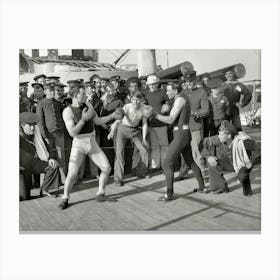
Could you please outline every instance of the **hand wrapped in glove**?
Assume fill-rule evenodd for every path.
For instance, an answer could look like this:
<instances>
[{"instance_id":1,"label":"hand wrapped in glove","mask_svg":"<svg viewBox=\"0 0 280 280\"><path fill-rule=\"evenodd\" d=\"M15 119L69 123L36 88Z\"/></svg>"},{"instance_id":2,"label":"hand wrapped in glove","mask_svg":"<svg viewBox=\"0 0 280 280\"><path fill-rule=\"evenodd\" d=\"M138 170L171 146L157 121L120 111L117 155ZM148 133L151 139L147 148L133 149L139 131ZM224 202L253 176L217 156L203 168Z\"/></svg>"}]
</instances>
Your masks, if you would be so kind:
<instances>
[{"instance_id":1,"label":"hand wrapped in glove","mask_svg":"<svg viewBox=\"0 0 280 280\"><path fill-rule=\"evenodd\" d=\"M161 114L166 115L168 115L170 111L171 108L169 104L163 104L161 108Z\"/></svg>"},{"instance_id":2,"label":"hand wrapped in glove","mask_svg":"<svg viewBox=\"0 0 280 280\"><path fill-rule=\"evenodd\" d=\"M122 120L125 114L124 110L122 108L118 108L111 114L112 115L110 116L116 120Z\"/></svg>"},{"instance_id":3,"label":"hand wrapped in glove","mask_svg":"<svg viewBox=\"0 0 280 280\"><path fill-rule=\"evenodd\" d=\"M86 121L85 122L89 120L94 118L96 115L96 113L94 109L93 108L92 104L90 102L86 102L85 105L87 106L83 109L82 114L82 120Z\"/></svg>"}]
</instances>

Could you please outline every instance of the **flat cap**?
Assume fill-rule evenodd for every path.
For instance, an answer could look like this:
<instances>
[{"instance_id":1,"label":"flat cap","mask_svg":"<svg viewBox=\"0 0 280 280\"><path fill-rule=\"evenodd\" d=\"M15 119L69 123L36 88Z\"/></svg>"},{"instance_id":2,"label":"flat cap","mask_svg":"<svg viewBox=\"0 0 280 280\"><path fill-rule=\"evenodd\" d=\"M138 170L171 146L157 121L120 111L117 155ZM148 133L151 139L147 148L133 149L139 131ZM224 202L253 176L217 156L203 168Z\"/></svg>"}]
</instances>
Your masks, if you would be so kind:
<instances>
[{"instance_id":1,"label":"flat cap","mask_svg":"<svg viewBox=\"0 0 280 280\"><path fill-rule=\"evenodd\" d=\"M95 79L100 79L100 76L96 74L93 75L89 78L91 81Z\"/></svg>"},{"instance_id":2,"label":"flat cap","mask_svg":"<svg viewBox=\"0 0 280 280\"><path fill-rule=\"evenodd\" d=\"M103 81L107 81L108 83L109 79L110 78L105 77L101 77L100 80Z\"/></svg>"},{"instance_id":3,"label":"flat cap","mask_svg":"<svg viewBox=\"0 0 280 280\"><path fill-rule=\"evenodd\" d=\"M36 89L41 88L43 89L43 87L44 89L43 84L39 83L32 83L32 85L31 86Z\"/></svg>"},{"instance_id":4,"label":"flat cap","mask_svg":"<svg viewBox=\"0 0 280 280\"><path fill-rule=\"evenodd\" d=\"M29 82L21 82L20 81L19 86L28 86Z\"/></svg>"},{"instance_id":5,"label":"flat cap","mask_svg":"<svg viewBox=\"0 0 280 280\"><path fill-rule=\"evenodd\" d=\"M183 75L187 78L193 77L196 76L196 71L189 71L187 72Z\"/></svg>"},{"instance_id":6,"label":"flat cap","mask_svg":"<svg viewBox=\"0 0 280 280\"><path fill-rule=\"evenodd\" d=\"M182 76L183 74L185 76L190 75L189 77L196 75L196 71L195 71L193 66L190 62L186 62L182 64L181 65L181 70Z\"/></svg>"},{"instance_id":7,"label":"flat cap","mask_svg":"<svg viewBox=\"0 0 280 280\"><path fill-rule=\"evenodd\" d=\"M115 76L110 77L109 81L111 82L112 81L119 81L121 77L119 75L115 75Z\"/></svg>"},{"instance_id":8,"label":"flat cap","mask_svg":"<svg viewBox=\"0 0 280 280\"><path fill-rule=\"evenodd\" d=\"M57 83L52 82L51 83L47 83L44 85L44 89L54 89L54 88L56 84Z\"/></svg>"},{"instance_id":9,"label":"flat cap","mask_svg":"<svg viewBox=\"0 0 280 280\"><path fill-rule=\"evenodd\" d=\"M47 78L47 76L43 74L38 74L40 75L36 75L33 79L35 80L33 81L36 81L40 78Z\"/></svg>"},{"instance_id":10,"label":"flat cap","mask_svg":"<svg viewBox=\"0 0 280 280\"><path fill-rule=\"evenodd\" d=\"M76 82L80 84L84 83L84 79L76 79Z\"/></svg>"},{"instance_id":11,"label":"flat cap","mask_svg":"<svg viewBox=\"0 0 280 280\"><path fill-rule=\"evenodd\" d=\"M234 125L232 124L227 120L223 120L221 123L220 129L218 129L232 135L233 136L237 135L238 133L238 132Z\"/></svg>"},{"instance_id":12,"label":"flat cap","mask_svg":"<svg viewBox=\"0 0 280 280\"><path fill-rule=\"evenodd\" d=\"M94 86L92 81L87 81L84 83L85 87L92 87L93 89Z\"/></svg>"},{"instance_id":13,"label":"flat cap","mask_svg":"<svg viewBox=\"0 0 280 280\"><path fill-rule=\"evenodd\" d=\"M147 81L147 76L140 76L139 79L140 81L143 80Z\"/></svg>"},{"instance_id":14,"label":"flat cap","mask_svg":"<svg viewBox=\"0 0 280 280\"><path fill-rule=\"evenodd\" d=\"M52 80L58 80L61 78L58 76L48 76L47 79Z\"/></svg>"},{"instance_id":15,"label":"flat cap","mask_svg":"<svg viewBox=\"0 0 280 280\"><path fill-rule=\"evenodd\" d=\"M40 117L36 114L32 112L23 112L21 113L20 114L20 122L22 122L28 124L35 124L39 122L40 121Z\"/></svg>"},{"instance_id":16,"label":"flat cap","mask_svg":"<svg viewBox=\"0 0 280 280\"><path fill-rule=\"evenodd\" d=\"M211 78L209 73L206 73L202 74L200 78L201 78L202 81L204 78L212 79Z\"/></svg>"},{"instance_id":17,"label":"flat cap","mask_svg":"<svg viewBox=\"0 0 280 280\"><path fill-rule=\"evenodd\" d=\"M56 82L55 87L63 87L61 88L68 87L62 83L57 83Z\"/></svg>"},{"instance_id":18,"label":"flat cap","mask_svg":"<svg viewBox=\"0 0 280 280\"><path fill-rule=\"evenodd\" d=\"M68 79L67 84L72 84L70 83L76 84L79 82L76 80L69 80Z\"/></svg>"}]
</instances>

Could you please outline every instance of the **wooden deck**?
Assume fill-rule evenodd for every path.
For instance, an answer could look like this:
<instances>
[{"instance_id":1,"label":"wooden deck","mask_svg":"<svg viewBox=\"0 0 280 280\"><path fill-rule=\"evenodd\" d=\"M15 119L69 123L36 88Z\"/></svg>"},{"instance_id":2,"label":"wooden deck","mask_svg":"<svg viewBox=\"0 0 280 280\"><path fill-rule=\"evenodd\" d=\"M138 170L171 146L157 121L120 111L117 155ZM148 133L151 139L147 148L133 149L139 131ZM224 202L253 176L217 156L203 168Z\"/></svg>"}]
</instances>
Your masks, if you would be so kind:
<instances>
[{"instance_id":1,"label":"wooden deck","mask_svg":"<svg viewBox=\"0 0 280 280\"><path fill-rule=\"evenodd\" d=\"M163 174L156 174L153 178L140 180L134 177L127 177L126 185L121 188L115 188L111 178L106 190L109 201L99 203L95 201L95 195L97 188L97 180L89 181L74 187L70 202L70 207L62 211L57 207L61 198L37 198L38 190L32 190L33 199L20 202L19 209L19 228L21 233L37 232L66 232L70 233L79 232L95 232L99 233L126 232L132 233L141 231L154 232L175 232L242 231L259 232L261 228L261 166L257 165L251 173L252 188L254 195L250 197L243 196L241 188L233 172L226 175L231 192L226 194L207 194L193 193L193 189L196 185L195 178L190 178L180 182L176 182L174 186L175 191L179 198L168 203L158 202L157 198L165 192L165 182ZM250 136L260 141L260 129L250 129Z\"/></svg>"}]
</instances>

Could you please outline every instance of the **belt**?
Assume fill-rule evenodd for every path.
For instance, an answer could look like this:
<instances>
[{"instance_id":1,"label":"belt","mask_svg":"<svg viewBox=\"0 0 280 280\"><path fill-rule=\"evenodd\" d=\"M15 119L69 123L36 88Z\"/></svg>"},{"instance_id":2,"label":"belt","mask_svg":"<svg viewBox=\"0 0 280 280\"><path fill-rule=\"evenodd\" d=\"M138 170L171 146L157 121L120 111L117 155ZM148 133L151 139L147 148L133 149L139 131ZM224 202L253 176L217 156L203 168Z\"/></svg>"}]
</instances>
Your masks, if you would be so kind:
<instances>
[{"instance_id":1,"label":"belt","mask_svg":"<svg viewBox=\"0 0 280 280\"><path fill-rule=\"evenodd\" d=\"M75 136L74 137L74 138L79 139L81 139L93 137L95 136L95 131L94 131L90 133L79 134Z\"/></svg>"},{"instance_id":2,"label":"belt","mask_svg":"<svg viewBox=\"0 0 280 280\"><path fill-rule=\"evenodd\" d=\"M189 125L185 124L182 125L176 126L173 127L174 132L175 131L176 131L180 129L183 130L188 130L189 129Z\"/></svg>"}]
</instances>

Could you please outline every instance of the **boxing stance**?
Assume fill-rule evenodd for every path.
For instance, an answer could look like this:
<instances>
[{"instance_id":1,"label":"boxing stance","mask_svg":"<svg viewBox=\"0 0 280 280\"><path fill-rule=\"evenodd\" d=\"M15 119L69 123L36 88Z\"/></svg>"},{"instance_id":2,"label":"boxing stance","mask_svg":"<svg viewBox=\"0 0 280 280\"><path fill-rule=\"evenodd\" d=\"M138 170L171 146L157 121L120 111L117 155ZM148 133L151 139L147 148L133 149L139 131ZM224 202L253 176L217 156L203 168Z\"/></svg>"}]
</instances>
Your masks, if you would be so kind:
<instances>
[{"instance_id":1,"label":"boxing stance","mask_svg":"<svg viewBox=\"0 0 280 280\"><path fill-rule=\"evenodd\" d=\"M67 208L71 189L74 183L78 173L78 171L85 156L88 156L101 170L99 181L99 186L96 199L99 202L105 201L105 188L111 169L111 167L107 158L97 143L95 138L94 125L101 125L117 118L117 114L113 113L108 116L100 118L97 115L90 102L86 102L87 97L84 90L83 92L82 90L74 94L72 105L64 109L63 114L63 119L70 135L73 139L70 157L67 177L65 181L63 199L59 206L62 209Z\"/></svg>"},{"instance_id":2,"label":"boxing stance","mask_svg":"<svg viewBox=\"0 0 280 280\"><path fill-rule=\"evenodd\" d=\"M148 166L148 155L147 146L148 146L146 138L147 134L147 119L151 117L152 109L151 107L143 104L143 95L138 91L132 94L131 103L126 104L123 108L123 113L124 115L122 121L118 125L113 124L110 136L116 132L116 156L114 168L114 178L115 186L119 187L123 186L124 166L124 150L125 144L127 140L131 140L135 144L136 148L140 151L141 159L143 163L141 172L143 177L146 175ZM142 120L142 137L141 135L139 127Z\"/></svg>"},{"instance_id":3,"label":"boxing stance","mask_svg":"<svg viewBox=\"0 0 280 280\"><path fill-rule=\"evenodd\" d=\"M190 115L191 111L189 98L185 95L177 93L180 91L180 86L173 83L170 83L175 91L175 99L169 115L165 116L160 114L154 114L155 118L165 123L174 125L173 130L174 137L168 148L164 162L163 166L164 172L166 179L167 189L167 193L163 196L158 198L159 201L169 201L175 199L176 197L173 190L174 174L174 164L180 154L182 154L184 159L186 163L192 170L196 178L200 188L194 190L201 192L206 192L202 175L200 169L194 161L192 156L191 145L190 147L191 139L191 135L189 127L189 123Z\"/></svg>"}]
</instances>

